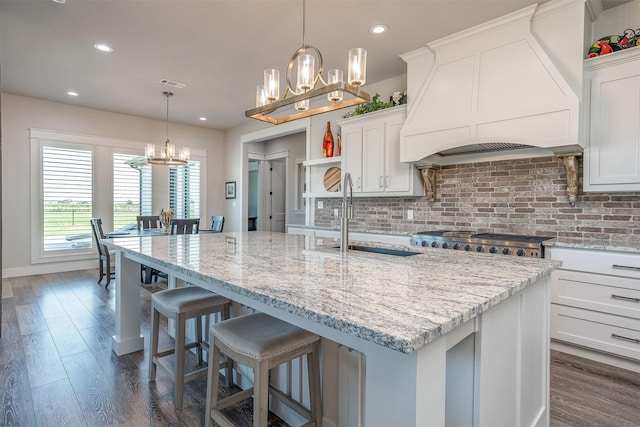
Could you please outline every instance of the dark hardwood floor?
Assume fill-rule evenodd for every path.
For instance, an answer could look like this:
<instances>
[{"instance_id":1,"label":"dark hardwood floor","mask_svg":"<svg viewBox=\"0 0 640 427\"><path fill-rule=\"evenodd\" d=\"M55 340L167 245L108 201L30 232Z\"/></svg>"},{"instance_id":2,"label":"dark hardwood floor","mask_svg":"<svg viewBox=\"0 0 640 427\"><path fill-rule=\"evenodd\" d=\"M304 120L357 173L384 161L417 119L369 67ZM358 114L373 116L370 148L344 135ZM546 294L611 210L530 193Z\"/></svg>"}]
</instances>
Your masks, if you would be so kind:
<instances>
[{"instance_id":1,"label":"dark hardwood floor","mask_svg":"<svg viewBox=\"0 0 640 427\"><path fill-rule=\"evenodd\" d=\"M95 270L4 279L2 329L3 335L0 341L0 426L200 426L204 424L206 377L185 385L184 409L175 412L172 402L172 383L160 371L155 382L149 383L147 369L147 353L143 351L117 358L111 350L111 335L114 329L114 285L107 290L96 284L97 273ZM551 377L551 425L556 427L581 426L640 426L640 375L560 353L552 352ZM150 296L164 285L141 286L142 331L148 348ZM230 414L240 426L247 426L251 407L250 401ZM160 346L173 345L166 335L166 321L161 326ZM281 426L287 425L273 416L270 425ZM188 358L188 368L192 368L195 357Z\"/></svg>"}]
</instances>

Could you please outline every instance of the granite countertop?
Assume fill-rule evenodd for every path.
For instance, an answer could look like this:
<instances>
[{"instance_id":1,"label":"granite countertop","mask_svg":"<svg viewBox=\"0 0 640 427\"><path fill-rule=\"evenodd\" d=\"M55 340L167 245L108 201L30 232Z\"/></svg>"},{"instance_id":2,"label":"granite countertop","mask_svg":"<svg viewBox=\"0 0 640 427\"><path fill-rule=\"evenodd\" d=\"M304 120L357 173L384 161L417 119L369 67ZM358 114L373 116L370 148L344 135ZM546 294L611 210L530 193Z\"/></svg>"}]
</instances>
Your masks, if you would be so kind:
<instances>
[{"instance_id":1,"label":"granite countertop","mask_svg":"<svg viewBox=\"0 0 640 427\"><path fill-rule=\"evenodd\" d=\"M547 247L563 247L598 250L610 251L627 252L640 254L640 243L636 243L635 246L629 241L619 242L613 242L609 240L603 240L591 238L555 238L543 242L543 245Z\"/></svg>"},{"instance_id":2,"label":"granite countertop","mask_svg":"<svg viewBox=\"0 0 640 427\"><path fill-rule=\"evenodd\" d=\"M400 352L411 353L548 275L561 264L557 261L412 247L407 249L421 253L407 257L402 257L355 251L341 254L330 239L322 239L323 244L302 235L260 232L126 238L105 241L108 245L137 255L144 260L154 261L186 275L201 280L245 297L286 311L343 332Z\"/></svg>"}]
</instances>

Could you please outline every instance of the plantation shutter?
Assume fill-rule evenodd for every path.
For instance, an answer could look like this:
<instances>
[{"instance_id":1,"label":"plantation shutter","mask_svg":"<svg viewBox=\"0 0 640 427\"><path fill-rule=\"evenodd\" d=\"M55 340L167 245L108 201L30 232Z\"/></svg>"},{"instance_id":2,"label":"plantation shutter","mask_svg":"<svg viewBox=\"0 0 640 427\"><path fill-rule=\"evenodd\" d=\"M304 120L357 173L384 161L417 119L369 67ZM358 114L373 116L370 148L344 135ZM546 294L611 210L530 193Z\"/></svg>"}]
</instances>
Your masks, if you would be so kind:
<instances>
[{"instance_id":1,"label":"plantation shutter","mask_svg":"<svg viewBox=\"0 0 640 427\"><path fill-rule=\"evenodd\" d=\"M42 149L42 190L43 210L42 214L43 224L43 250L48 251L63 250L82 246L91 247L90 234L88 238L81 238L82 233L91 233L90 219L92 215L92 151L87 150L48 146L44 145Z\"/></svg>"},{"instance_id":2,"label":"plantation shutter","mask_svg":"<svg viewBox=\"0 0 640 427\"><path fill-rule=\"evenodd\" d=\"M175 218L200 218L200 161L194 160L190 160L187 166L181 167L171 167L169 173L169 208L174 210Z\"/></svg>"},{"instance_id":3,"label":"plantation shutter","mask_svg":"<svg viewBox=\"0 0 640 427\"><path fill-rule=\"evenodd\" d=\"M146 165L141 168L141 181L140 186L141 192L140 201L141 199L140 215L154 215L153 211L152 202L152 169L151 165ZM159 215L156 212L155 215Z\"/></svg>"},{"instance_id":4,"label":"plantation shutter","mask_svg":"<svg viewBox=\"0 0 640 427\"><path fill-rule=\"evenodd\" d=\"M129 162L139 157L131 154L113 153L113 199L112 203L113 211L113 226L115 230L129 224L135 224L137 216L141 214L142 201L141 196L143 194L142 183L142 170L148 168L146 165L141 167Z\"/></svg>"}]
</instances>

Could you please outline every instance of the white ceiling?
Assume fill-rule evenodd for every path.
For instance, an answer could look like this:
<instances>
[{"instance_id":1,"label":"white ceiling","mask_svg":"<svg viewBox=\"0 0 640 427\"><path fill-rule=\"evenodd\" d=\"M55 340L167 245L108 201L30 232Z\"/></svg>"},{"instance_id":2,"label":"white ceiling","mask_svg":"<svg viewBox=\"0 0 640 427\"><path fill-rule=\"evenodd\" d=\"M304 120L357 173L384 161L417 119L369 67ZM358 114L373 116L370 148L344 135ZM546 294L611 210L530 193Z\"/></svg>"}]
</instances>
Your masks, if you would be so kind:
<instances>
[{"instance_id":1,"label":"white ceiling","mask_svg":"<svg viewBox=\"0 0 640 427\"><path fill-rule=\"evenodd\" d=\"M66 5L47 0L0 0L1 90L6 92L60 102L164 120L166 113L166 101L161 92L169 89L176 94L170 101L170 121L225 130L246 122L244 111L255 106L255 86L261 82L264 68L278 68L283 76L290 57L302 43L302 0L66 0ZM422 47L426 43L533 4L536 0L307 0L306 41L322 51L325 69L340 68L346 71L347 51L354 46L368 49L367 82L377 82L406 72L406 65L397 55ZM377 37L368 33L369 26L384 22L389 28L388 33ZM185 83L184 89L175 89L157 83L164 78ZM116 50L109 54L95 50L92 45L97 42L107 43ZM602 0L607 8L629 0ZM74 99L65 93L71 89L80 95ZM201 116L208 117L206 122L198 121Z\"/></svg>"}]
</instances>

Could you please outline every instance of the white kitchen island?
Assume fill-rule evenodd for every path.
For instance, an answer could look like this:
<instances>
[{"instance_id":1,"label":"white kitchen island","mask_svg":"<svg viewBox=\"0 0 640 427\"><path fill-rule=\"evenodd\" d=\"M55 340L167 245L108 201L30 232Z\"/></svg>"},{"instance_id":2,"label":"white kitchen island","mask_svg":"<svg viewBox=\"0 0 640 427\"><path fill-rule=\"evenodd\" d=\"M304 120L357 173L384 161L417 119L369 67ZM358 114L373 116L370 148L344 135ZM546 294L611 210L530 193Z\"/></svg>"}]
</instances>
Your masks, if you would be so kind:
<instances>
[{"instance_id":1,"label":"white kitchen island","mask_svg":"<svg viewBox=\"0 0 640 427\"><path fill-rule=\"evenodd\" d=\"M364 355L355 380L359 389L357 399L345 399L341 393L323 392L326 425L411 426L477 425L490 427L549 426L549 276L559 263L548 260L413 248L421 254L405 257L354 251L342 254L335 248L319 245L304 236L278 233L250 232L117 239L108 243L116 252L116 328L112 348L118 355L144 349L140 332L140 312L139 265L143 264L167 272L174 277L208 289L235 301L302 327ZM358 414L353 422L338 421L338 415L347 405ZM323 379L334 372L326 372L332 361L323 360Z\"/></svg>"}]
</instances>

